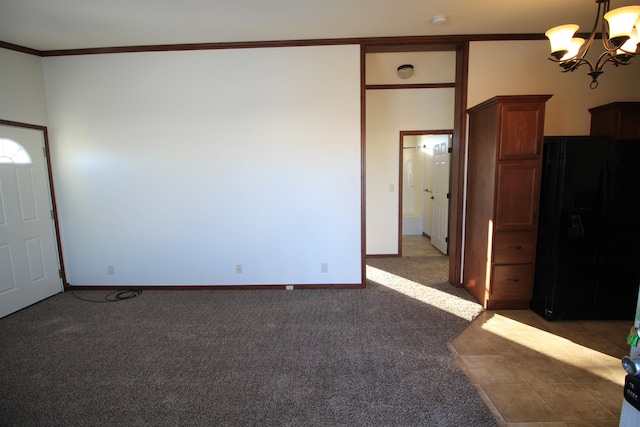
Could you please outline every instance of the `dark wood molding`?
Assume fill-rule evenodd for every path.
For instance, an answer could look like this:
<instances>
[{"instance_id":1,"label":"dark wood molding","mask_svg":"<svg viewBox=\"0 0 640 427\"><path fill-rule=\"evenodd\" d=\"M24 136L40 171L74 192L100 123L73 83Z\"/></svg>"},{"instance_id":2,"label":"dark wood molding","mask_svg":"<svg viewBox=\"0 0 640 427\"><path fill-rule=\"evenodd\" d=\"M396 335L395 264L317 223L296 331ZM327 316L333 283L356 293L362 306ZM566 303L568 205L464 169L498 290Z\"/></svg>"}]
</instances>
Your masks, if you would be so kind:
<instances>
[{"instance_id":1,"label":"dark wood molding","mask_svg":"<svg viewBox=\"0 0 640 427\"><path fill-rule=\"evenodd\" d=\"M459 35L429 36L409 36L387 37L375 37L363 39L362 43L365 47L366 53L408 52L423 51L449 51L456 50L457 46L474 41L515 41L538 40L548 40L542 33L540 34L481 34Z\"/></svg>"},{"instance_id":2,"label":"dark wood molding","mask_svg":"<svg viewBox=\"0 0 640 427\"><path fill-rule=\"evenodd\" d=\"M401 131L399 132L398 155L398 188L397 190L398 198L397 202L398 206L397 231L398 235L397 240L398 256L402 257L402 238L403 234L402 229L403 207L404 179L403 181L404 166L403 139L405 134Z\"/></svg>"},{"instance_id":3,"label":"dark wood molding","mask_svg":"<svg viewBox=\"0 0 640 427\"><path fill-rule=\"evenodd\" d=\"M43 52L38 50L18 45L6 42L0 41L0 48L4 48L10 50L24 53L37 56L43 56Z\"/></svg>"},{"instance_id":4,"label":"dark wood molding","mask_svg":"<svg viewBox=\"0 0 640 427\"><path fill-rule=\"evenodd\" d=\"M19 127L38 130L42 131L46 131L47 127L45 126L34 124L20 122L0 119L0 125Z\"/></svg>"},{"instance_id":5,"label":"dark wood molding","mask_svg":"<svg viewBox=\"0 0 640 427\"><path fill-rule=\"evenodd\" d=\"M449 88L455 88L455 83L417 83L415 84L381 84L367 85L366 88L368 90L373 90L396 89L426 89Z\"/></svg>"},{"instance_id":6,"label":"dark wood molding","mask_svg":"<svg viewBox=\"0 0 640 427\"><path fill-rule=\"evenodd\" d=\"M402 135L402 136L423 135L436 135L449 134L453 133L453 129L446 129L442 130L407 130L401 131Z\"/></svg>"},{"instance_id":7,"label":"dark wood molding","mask_svg":"<svg viewBox=\"0 0 640 427\"><path fill-rule=\"evenodd\" d=\"M473 34L471 35L422 36L407 36L316 39L260 41L173 44L151 45L101 47L69 49L39 50L6 42L0 41L0 48L4 48L43 57L58 56L68 56L125 53L175 51L208 50L288 47L344 45L359 44L363 46L366 53L427 51L454 51L459 44L475 41L507 41L530 40L547 40L543 34Z\"/></svg>"},{"instance_id":8,"label":"dark wood molding","mask_svg":"<svg viewBox=\"0 0 640 427\"><path fill-rule=\"evenodd\" d=\"M366 118L366 92L365 81L366 65L364 49L361 46L360 51L360 122L361 132L360 149L361 157L360 161L361 181L361 267L362 287L366 287Z\"/></svg>"},{"instance_id":9,"label":"dark wood molding","mask_svg":"<svg viewBox=\"0 0 640 427\"><path fill-rule=\"evenodd\" d=\"M42 51L42 56L46 57L53 56L69 56L102 54L125 53L155 52L176 51L213 50L286 47L321 46L343 45L354 44L361 44L360 39L354 39L350 42L345 39L321 39L317 40L306 40L243 42L205 43L181 44L150 45L136 46L123 46L92 48L74 49L52 50Z\"/></svg>"},{"instance_id":10,"label":"dark wood molding","mask_svg":"<svg viewBox=\"0 0 640 427\"><path fill-rule=\"evenodd\" d=\"M51 199L56 240L60 270L60 275L65 291L69 287L66 278L65 266L63 256L57 206L53 178L51 160L49 145L48 130L46 126L0 119L0 125L10 126L38 130L43 133L43 137L47 169Z\"/></svg>"},{"instance_id":11,"label":"dark wood molding","mask_svg":"<svg viewBox=\"0 0 640 427\"><path fill-rule=\"evenodd\" d=\"M452 141L451 171L450 182L450 195L451 193L449 216L449 281L453 286L462 287L461 275L462 267L462 262L464 202L464 184L465 176L464 167L466 155L465 147L466 129L466 111L468 84L469 43L467 42L459 45L456 51L456 83L454 107L454 129Z\"/></svg>"}]
</instances>

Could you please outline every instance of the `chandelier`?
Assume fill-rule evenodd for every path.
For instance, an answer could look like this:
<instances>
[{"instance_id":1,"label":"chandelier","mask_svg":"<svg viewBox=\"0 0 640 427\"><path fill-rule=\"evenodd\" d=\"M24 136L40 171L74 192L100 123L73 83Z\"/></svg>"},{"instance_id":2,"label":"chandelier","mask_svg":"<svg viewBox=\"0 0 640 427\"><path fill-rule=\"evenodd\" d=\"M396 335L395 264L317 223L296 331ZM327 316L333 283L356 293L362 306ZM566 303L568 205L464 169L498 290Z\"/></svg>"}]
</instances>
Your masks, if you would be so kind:
<instances>
[{"instance_id":1,"label":"chandelier","mask_svg":"<svg viewBox=\"0 0 640 427\"><path fill-rule=\"evenodd\" d=\"M639 35L640 29L640 6L628 6L610 10L610 0L596 0L598 8L593 28L587 40L573 36L580 26L573 24L561 25L548 30L545 34L549 39L551 47L551 55L550 60L559 64L563 72L571 72L583 65L588 65L590 70L588 74L592 79L590 86L594 90L598 85L597 79L603 72L602 67L610 61L614 66L627 65L635 55L640 43ZM604 51L600 55L595 63L585 58L596 36L599 21L601 25L601 34Z\"/></svg>"}]
</instances>

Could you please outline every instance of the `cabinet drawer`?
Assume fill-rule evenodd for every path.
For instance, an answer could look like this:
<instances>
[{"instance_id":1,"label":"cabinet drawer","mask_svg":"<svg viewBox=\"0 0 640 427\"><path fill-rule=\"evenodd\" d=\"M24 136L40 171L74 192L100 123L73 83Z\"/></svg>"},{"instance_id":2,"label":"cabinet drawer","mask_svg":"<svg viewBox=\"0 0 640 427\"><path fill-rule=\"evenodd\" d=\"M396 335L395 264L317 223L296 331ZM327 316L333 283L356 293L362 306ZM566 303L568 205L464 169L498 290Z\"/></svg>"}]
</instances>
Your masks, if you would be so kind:
<instances>
[{"instance_id":1,"label":"cabinet drawer","mask_svg":"<svg viewBox=\"0 0 640 427\"><path fill-rule=\"evenodd\" d=\"M496 232L494 236L493 251L493 263L498 264L525 264L534 262L536 243L536 236L535 232Z\"/></svg>"},{"instance_id":2,"label":"cabinet drawer","mask_svg":"<svg viewBox=\"0 0 640 427\"><path fill-rule=\"evenodd\" d=\"M531 298L532 294L533 272L533 264L524 264L520 265L494 265L492 269L491 298L502 299L526 300Z\"/></svg>"}]
</instances>

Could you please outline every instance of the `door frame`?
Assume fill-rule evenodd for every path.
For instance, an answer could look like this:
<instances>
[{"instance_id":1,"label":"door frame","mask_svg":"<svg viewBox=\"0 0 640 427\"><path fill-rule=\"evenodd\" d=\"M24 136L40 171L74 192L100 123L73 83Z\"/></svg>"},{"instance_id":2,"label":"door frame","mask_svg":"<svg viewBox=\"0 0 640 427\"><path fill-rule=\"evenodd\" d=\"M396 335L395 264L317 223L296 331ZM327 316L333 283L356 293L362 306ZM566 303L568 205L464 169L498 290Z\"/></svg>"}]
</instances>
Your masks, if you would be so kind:
<instances>
[{"instance_id":1,"label":"door frame","mask_svg":"<svg viewBox=\"0 0 640 427\"><path fill-rule=\"evenodd\" d=\"M439 130L400 130L400 141L398 145L400 146L398 172L399 170L398 181L398 256L402 257L402 198L404 190L404 161L403 153L404 137L408 136L439 135L452 135L453 140L453 129L441 129ZM451 164L449 164L449 175L451 175ZM449 223L451 220L450 215L446 222ZM451 186L451 180L449 180L449 186Z\"/></svg>"},{"instance_id":2,"label":"door frame","mask_svg":"<svg viewBox=\"0 0 640 427\"><path fill-rule=\"evenodd\" d=\"M56 200L54 188L48 137L48 130L46 126L37 125L33 124L0 119L0 125L16 127L37 130L42 132L43 138L45 161L47 172L49 187L49 194L51 202L52 212L57 249L58 260L60 271L60 275L63 285L63 290L66 291L70 288L66 279L65 268L63 260L61 238L60 239L58 216Z\"/></svg>"},{"instance_id":3,"label":"door frame","mask_svg":"<svg viewBox=\"0 0 640 427\"><path fill-rule=\"evenodd\" d=\"M367 53L386 52L410 52L439 50L456 51L454 94L454 109L450 183L449 240L449 270L448 279L450 284L456 287L463 287L461 275L462 268L464 201L465 172L467 121L466 111L467 101L469 57L469 41L442 36L428 39L420 38L380 38L361 42L361 107L362 183L362 232L363 256L362 269L364 278L366 263L366 223L365 219L366 211L365 183L366 173L366 102L365 58ZM417 87L451 87L450 85L417 85Z\"/></svg>"},{"instance_id":4,"label":"door frame","mask_svg":"<svg viewBox=\"0 0 640 427\"><path fill-rule=\"evenodd\" d=\"M399 132L399 168L398 215L398 256L402 257L402 238L403 208L404 174L403 149L404 136L444 135L442 134L453 135L453 129L449 130L407 130ZM450 223L450 212L449 214L448 223ZM449 168L451 175L451 162Z\"/></svg>"}]
</instances>

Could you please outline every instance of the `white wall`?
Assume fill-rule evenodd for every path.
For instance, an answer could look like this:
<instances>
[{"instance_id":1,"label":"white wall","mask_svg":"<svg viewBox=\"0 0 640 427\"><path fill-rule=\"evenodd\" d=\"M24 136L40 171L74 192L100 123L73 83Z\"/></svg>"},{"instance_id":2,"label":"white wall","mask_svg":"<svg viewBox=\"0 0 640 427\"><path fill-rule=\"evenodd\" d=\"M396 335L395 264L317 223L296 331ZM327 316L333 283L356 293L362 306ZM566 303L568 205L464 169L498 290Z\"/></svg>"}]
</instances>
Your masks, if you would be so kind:
<instances>
[{"instance_id":1,"label":"white wall","mask_svg":"<svg viewBox=\"0 0 640 427\"><path fill-rule=\"evenodd\" d=\"M455 75L455 63L456 53L452 51L435 51L431 52L398 52L370 53L366 55L366 73L365 77L367 85L386 84L444 83L453 83ZM397 75L397 68L404 64L410 64L414 66L414 73L409 79L400 79Z\"/></svg>"},{"instance_id":2,"label":"white wall","mask_svg":"<svg viewBox=\"0 0 640 427\"><path fill-rule=\"evenodd\" d=\"M343 211L335 225L349 230L347 246L341 241L339 253L354 258L359 246L359 221L355 214L359 193L354 178L360 167L354 165L359 120L357 46L102 55L45 59L56 190L69 279L74 284L173 281L179 282L187 276L174 272L185 266L205 265L199 277L189 277L189 282L239 284L276 276L274 282L285 283L284 276L299 277L314 283L354 281L355 269L327 260L336 247L324 243L315 221L327 229L333 229L317 199L303 189L298 191L285 175L305 176L298 148L305 145L309 151L301 156L315 159L303 187L317 186L322 200L341 203ZM589 108L615 101L640 101L640 63L616 68L607 64L598 89L591 90L585 69L562 74L557 65L549 61L547 41L472 42L470 43L468 108L498 94L554 94L547 104L546 135L585 135L589 133ZM367 91L367 253L397 253L398 130L450 128L453 121L453 90ZM48 125L41 58L0 48L0 119ZM195 222L202 230L195 233L172 217L183 218L190 209L175 203L192 203L206 186L206 194L233 206L216 207L212 218L233 224L225 229L209 228L208 218L198 217ZM397 53L366 57L379 63L378 72L367 66L368 84L390 83L399 63L425 61L414 53ZM279 251L287 245L268 246L269 237L276 236L297 248L305 246L297 233L316 240L304 258L295 251L295 264L283 261L289 254L262 256L257 253ZM281 220L271 235L263 225L280 214L299 209L304 214L286 217L296 225L288 228ZM441 77L446 57L424 63ZM174 162L170 145L174 140L183 149L182 161ZM330 273L317 276L319 262L330 262ZM151 223L167 227L168 236L157 236ZM236 193L227 184L221 191L211 186L239 181ZM215 201L200 198L200 205L213 210ZM425 67L416 66L416 79L423 82ZM116 265L116 275L105 275L108 264ZM238 262L245 267L241 278L234 274ZM195 190L185 190L195 179L202 179ZM290 207L292 192L303 202ZM333 181L339 181L337 193L328 189ZM284 266L292 273L273 274ZM274 190L279 183L286 183L280 194ZM151 205L157 213L144 216ZM266 150L264 140L278 150ZM330 177L319 183L320 173ZM239 247L257 246L247 252ZM146 244L132 235L150 240ZM244 137L243 143L229 143Z\"/></svg>"},{"instance_id":3,"label":"white wall","mask_svg":"<svg viewBox=\"0 0 640 427\"><path fill-rule=\"evenodd\" d=\"M361 284L360 58L358 46L335 46L206 51L140 53L48 58L44 60L53 166L57 186L62 242L69 282L73 285ZM113 264L115 274L109 276L107 266ZM328 273L321 272L321 264L328 263ZM236 274L236 264L242 264L242 274Z\"/></svg>"},{"instance_id":4,"label":"white wall","mask_svg":"<svg viewBox=\"0 0 640 427\"><path fill-rule=\"evenodd\" d=\"M0 48L0 119L44 126L47 126L47 110L46 106L42 60L40 57Z\"/></svg>"},{"instance_id":5,"label":"white wall","mask_svg":"<svg viewBox=\"0 0 640 427\"><path fill-rule=\"evenodd\" d=\"M423 149L415 147L421 147L421 137L418 135L406 135L403 139L403 149L402 154L403 158L402 199L402 235L419 235L423 233L422 224L424 179L425 171L425 167L430 168L429 164L425 165L423 158Z\"/></svg>"},{"instance_id":6,"label":"white wall","mask_svg":"<svg viewBox=\"0 0 640 427\"><path fill-rule=\"evenodd\" d=\"M404 216L420 216L422 211L423 174L423 169L425 166L423 160L423 149L415 147L421 147L421 141L422 139L420 135L406 135L403 139L403 180L402 184L403 188L403 202L402 207ZM430 163L425 167L430 168Z\"/></svg>"},{"instance_id":7,"label":"white wall","mask_svg":"<svg viewBox=\"0 0 640 427\"><path fill-rule=\"evenodd\" d=\"M605 65L604 72L599 78L599 88L589 89L591 78L587 75L588 67L584 66L573 72L563 73L558 65L546 59L549 55L549 43L542 41L470 42L468 105L469 108L497 95L551 94L554 96L546 103L545 136L572 135L588 135L590 130L590 119L589 108L613 102L640 101L640 61L621 67L615 67L610 64ZM598 39L591 50L599 48Z\"/></svg>"}]
</instances>

